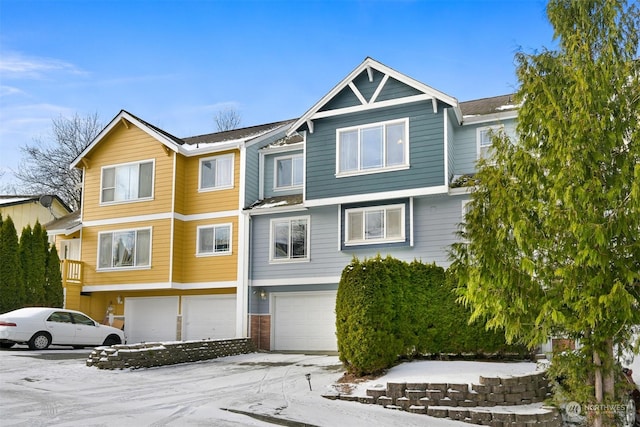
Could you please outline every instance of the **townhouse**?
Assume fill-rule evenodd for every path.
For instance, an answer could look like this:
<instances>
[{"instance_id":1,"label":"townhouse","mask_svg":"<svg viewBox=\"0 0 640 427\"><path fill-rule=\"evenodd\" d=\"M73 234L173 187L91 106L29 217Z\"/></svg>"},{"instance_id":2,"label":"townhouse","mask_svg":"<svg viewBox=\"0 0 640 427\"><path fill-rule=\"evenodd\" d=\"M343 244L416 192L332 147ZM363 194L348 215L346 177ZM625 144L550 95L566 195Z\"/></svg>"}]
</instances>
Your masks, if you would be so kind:
<instances>
[{"instance_id":1,"label":"townhouse","mask_svg":"<svg viewBox=\"0 0 640 427\"><path fill-rule=\"evenodd\" d=\"M83 204L77 219L53 228L60 242L79 239L79 270L67 287L67 299L94 316L123 321L128 342L251 336L260 349L282 351L336 351L334 305L341 272L353 257L391 256L408 261L433 262L448 266L447 247L454 242L470 189L460 183L475 172L477 158L491 153L490 131L501 128L513 133L517 109L508 95L460 103L456 99L368 57L298 119L182 139L174 136L122 110L72 164L84 172Z\"/></svg>"}]
</instances>

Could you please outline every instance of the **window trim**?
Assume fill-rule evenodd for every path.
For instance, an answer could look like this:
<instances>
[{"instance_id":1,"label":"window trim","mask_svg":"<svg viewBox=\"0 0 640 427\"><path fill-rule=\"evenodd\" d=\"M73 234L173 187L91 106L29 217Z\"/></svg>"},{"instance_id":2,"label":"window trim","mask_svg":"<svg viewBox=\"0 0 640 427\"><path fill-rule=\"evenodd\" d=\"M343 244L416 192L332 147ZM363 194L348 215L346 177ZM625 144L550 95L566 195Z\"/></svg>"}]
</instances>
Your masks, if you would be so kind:
<instances>
[{"instance_id":1,"label":"window trim","mask_svg":"<svg viewBox=\"0 0 640 427\"><path fill-rule=\"evenodd\" d=\"M233 189L235 185L235 153L229 153L220 155L205 157L199 159L198 178L198 192L206 192ZM202 174L203 162L208 161L221 159L224 158L231 158L231 168L230 172L231 176L230 184L220 186L204 187L202 185Z\"/></svg>"},{"instance_id":2,"label":"window trim","mask_svg":"<svg viewBox=\"0 0 640 427\"><path fill-rule=\"evenodd\" d=\"M304 182L304 157L302 153L294 154L274 157L273 162L273 191L284 191L303 188ZM292 164L291 179L292 185L288 186L277 186L278 178L278 161L292 159ZM294 173L293 166L295 158L300 158L302 161L302 182L299 184L294 184L293 181Z\"/></svg>"},{"instance_id":3,"label":"window trim","mask_svg":"<svg viewBox=\"0 0 640 427\"><path fill-rule=\"evenodd\" d=\"M409 125L409 117L400 119L396 119L378 122L341 128L336 129L336 165L335 174L336 178L364 175L385 172L408 169L410 166L410 148ZM384 151L386 146L386 126L395 124L403 124L406 143L404 149L404 161L402 164L389 166L383 165L383 167L363 169L360 166L360 135L362 130L383 126L383 138L382 142L383 150L383 162L386 162L386 152ZM340 156L341 152L340 137L343 132L358 131L358 170L342 172L340 169L341 158Z\"/></svg>"},{"instance_id":4,"label":"window trim","mask_svg":"<svg viewBox=\"0 0 640 427\"><path fill-rule=\"evenodd\" d=\"M196 257L226 256L232 255L233 251L233 223L221 223L219 224L212 224L197 226L196 229ZM216 252L215 249L215 232L217 228L222 228L227 226L229 230L229 245L228 250L224 251ZM214 235L214 248L213 252L200 252L200 231L204 229L213 229Z\"/></svg>"},{"instance_id":5,"label":"window trim","mask_svg":"<svg viewBox=\"0 0 640 427\"><path fill-rule=\"evenodd\" d=\"M96 272L109 272L120 271L143 270L151 269L152 263L153 237L153 227L140 227L138 228L122 229L98 232L97 247ZM105 234L124 233L134 231L136 232L136 249L138 246L137 231L148 230L149 232L149 264L141 266L136 265L119 267L100 267L100 259L101 251L100 244L101 236Z\"/></svg>"},{"instance_id":6,"label":"window trim","mask_svg":"<svg viewBox=\"0 0 640 427\"><path fill-rule=\"evenodd\" d=\"M134 203L148 201L154 199L155 189L155 158L143 160L107 165L101 167L100 174L100 206L106 206L130 203ZM133 199L114 201L103 201L104 183L104 170L107 169L115 168L133 165L139 165L151 162L152 167L151 180L151 195L147 197L140 197Z\"/></svg>"},{"instance_id":7,"label":"window trim","mask_svg":"<svg viewBox=\"0 0 640 427\"><path fill-rule=\"evenodd\" d=\"M311 246L310 242L311 234L311 224L310 215L306 215L304 216L288 217L272 218L269 223L269 263L275 264L284 263L290 263L309 262L311 258ZM306 220L306 234L305 238L306 252L305 250L306 256L303 258L291 258L291 255L287 258L276 258L274 255L275 240L274 239L274 223L287 221L289 224L289 234L291 230L291 221Z\"/></svg>"},{"instance_id":8,"label":"window trim","mask_svg":"<svg viewBox=\"0 0 640 427\"><path fill-rule=\"evenodd\" d=\"M488 126L484 126L476 128L476 160L482 159L482 148L489 148L493 146L493 142L487 145L482 145L482 133L486 131L491 131L498 132L504 130L504 125L492 125Z\"/></svg>"},{"instance_id":9,"label":"window trim","mask_svg":"<svg viewBox=\"0 0 640 427\"><path fill-rule=\"evenodd\" d=\"M379 205L363 207L348 208L344 210L344 246L355 246L372 245L394 243L403 243L407 241L406 228L406 204L402 203L395 203L397 204ZM400 222L401 237L390 238L382 237L384 238L356 240L349 241L350 227L349 214L355 212L360 212L364 214L368 211L384 211L384 217L385 225L384 230L385 236L387 231L387 213L389 210L401 208ZM363 227L365 227L365 223L363 220Z\"/></svg>"}]
</instances>

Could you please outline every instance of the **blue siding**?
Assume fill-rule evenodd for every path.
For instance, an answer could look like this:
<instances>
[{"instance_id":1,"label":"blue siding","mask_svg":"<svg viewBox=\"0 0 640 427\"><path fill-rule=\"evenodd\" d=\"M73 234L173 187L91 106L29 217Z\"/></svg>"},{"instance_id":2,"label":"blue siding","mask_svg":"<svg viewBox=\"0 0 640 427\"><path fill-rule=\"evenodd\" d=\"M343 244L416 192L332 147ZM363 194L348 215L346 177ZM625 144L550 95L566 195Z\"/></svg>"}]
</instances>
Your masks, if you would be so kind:
<instances>
[{"instance_id":1,"label":"blue siding","mask_svg":"<svg viewBox=\"0 0 640 427\"><path fill-rule=\"evenodd\" d=\"M449 170L451 174L456 175L472 174L476 172L477 152L477 129L483 127L504 125L506 133L512 137L515 137L515 120L511 119L503 122L490 122L456 127L454 134L453 150L454 154L454 163L453 170Z\"/></svg>"},{"instance_id":2,"label":"blue siding","mask_svg":"<svg viewBox=\"0 0 640 427\"><path fill-rule=\"evenodd\" d=\"M375 110L316 120L314 133L307 136L306 167L307 184L306 195L307 200L371 193L376 192L401 190L444 185L444 128L443 109L439 109L438 113L434 113L431 102L418 102L379 110ZM410 168L405 170L339 178L335 178L336 168L336 129L341 128L409 117L410 163Z\"/></svg>"},{"instance_id":3,"label":"blue siding","mask_svg":"<svg viewBox=\"0 0 640 427\"><path fill-rule=\"evenodd\" d=\"M284 136L286 129L283 130L259 143L249 145L246 149L246 175L244 191L245 197L245 202L244 209L259 199L259 179L261 171L259 169L259 150L264 147L280 139Z\"/></svg>"},{"instance_id":4,"label":"blue siding","mask_svg":"<svg viewBox=\"0 0 640 427\"><path fill-rule=\"evenodd\" d=\"M296 150L294 151L277 153L266 155L264 161L264 197L266 198L276 196L298 194L302 194L302 188L286 190L275 190L274 179L275 175L274 172L275 164L274 159L279 157L295 155L296 154L302 154L303 150Z\"/></svg>"},{"instance_id":5,"label":"blue siding","mask_svg":"<svg viewBox=\"0 0 640 427\"><path fill-rule=\"evenodd\" d=\"M393 78L389 78L386 83L378 97L376 101L382 101L423 94L420 91L412 87L406 85L398 81Z\"/></svg>"}]
</instances>

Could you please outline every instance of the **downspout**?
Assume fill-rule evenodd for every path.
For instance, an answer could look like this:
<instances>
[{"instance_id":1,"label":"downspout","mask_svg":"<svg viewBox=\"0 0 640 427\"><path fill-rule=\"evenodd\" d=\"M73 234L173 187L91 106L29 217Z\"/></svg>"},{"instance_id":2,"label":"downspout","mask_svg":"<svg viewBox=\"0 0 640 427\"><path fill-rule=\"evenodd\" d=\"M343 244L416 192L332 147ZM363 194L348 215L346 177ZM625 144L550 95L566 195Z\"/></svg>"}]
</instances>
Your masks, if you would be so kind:
<instances>
[{"instance_id":1,"label":"downspout","mask_svg":"<svg viewBox=\"0 0 640 427\"><path fill-rule=\"evenodd\" d=\"M249 224L248 216L243 210L245 203L246 163L246 144L240 145L240 168L239 187L238 192L239 196L238 217L238 247L236 291L236 337L240 338L249 336L248 326L248 277L247 270L248 266L249 234L248 230Z\"/></svg>"}]
</instances>

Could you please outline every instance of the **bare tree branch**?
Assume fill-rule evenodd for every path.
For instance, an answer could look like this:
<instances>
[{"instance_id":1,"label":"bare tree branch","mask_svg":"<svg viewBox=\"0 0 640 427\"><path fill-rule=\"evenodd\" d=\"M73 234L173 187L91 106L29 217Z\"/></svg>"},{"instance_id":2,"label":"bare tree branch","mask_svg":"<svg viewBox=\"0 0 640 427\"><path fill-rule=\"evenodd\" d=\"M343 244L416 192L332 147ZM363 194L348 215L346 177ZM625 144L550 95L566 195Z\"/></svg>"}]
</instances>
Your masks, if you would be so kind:
<instances>
[{"instance_id":1,"label":"bare tree branch","mask_svg":"<svg viewBox=\"0 0 640 427\"><path fill-rule=\"evenodd\" d=\"M36 194L56 194L75 210L81 205L81 170L68 168L71 163L89 144L97 135L103 126L100 122L96 113L82 117L77 114L70 118L60 117L52 120L52 134L49 140L35 139L34 144L22 147L23 158L15 175L22 183L25 190Z\"/></svg>"},{"instance_id":2,"label":"bare tree branch","mask_svg":"<svg viewBox=\"0 0 640 427\"><path fill-rule=\"evenodd\" d=\"M224 131L231 130L235 129L239 127L241 123L241 117L239 113L236 109L229 107L219 111L214 118L217 127L217 131Z\"/></svg>"}]
</instances>

